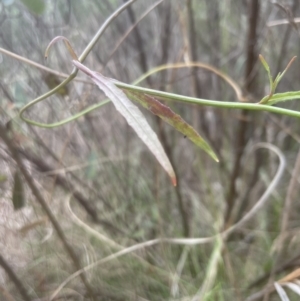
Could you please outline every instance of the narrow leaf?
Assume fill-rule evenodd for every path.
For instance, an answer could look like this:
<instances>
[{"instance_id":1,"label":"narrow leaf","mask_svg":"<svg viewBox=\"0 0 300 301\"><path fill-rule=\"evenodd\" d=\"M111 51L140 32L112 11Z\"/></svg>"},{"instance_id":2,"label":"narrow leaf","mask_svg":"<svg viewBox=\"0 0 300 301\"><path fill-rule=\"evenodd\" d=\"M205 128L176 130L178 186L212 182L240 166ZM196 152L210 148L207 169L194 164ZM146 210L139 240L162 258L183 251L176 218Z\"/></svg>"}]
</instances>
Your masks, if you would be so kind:
<instances>
[{"instance_id":1,"label":"narrow leaf","mask_svg":"<svg viewBox=\"0 0 300 301\"><path fill-rule=\"evenodd\" d=\"M22 180L20 174L18 170L17 169L14 175L14 182L12 198L13 206L14 206L14 210L18 210L24 207L25 203L24 196L23 185Z\"/></svg>"},{"instance_id":2,"label":"narrow leaf","mask_svg":"<svg viewBox=\"0 0 300 301\"><path fill-rule=\"evenodd\" d=\"M197 133L195 129L183 120L179 115L174 112L167 106L158 101L157 99L149 95L135 92L131 91L124 91L127 96L132 99L139 103L154 114L158 116L173 127L178 131L188 138L195 144L209 154L215 161L219 162L218 158L208 143Z\"/></svg>"},{"instance_id":3,"label":"narrow leaf","mask_svg":"<svg viewBox=\"0 0 300 301\"><path fill-rule=\"evenodd\" d=\"M272 91L273 81L272 76L270 70L270 68L268 64L262 55L260 53L259 58L264 67L267 72L269 80L270 86L270 91Z\"/></svg>"},{"instance_id":4,"label":"narrow leaf","mask_svg":"<svg viewBox=\"0 0 300 301\"><path fill-rule=\"evenodd\" d=\"M293 62L294 62L297 57L295 55L289 62L287 66L280 76L278 80L278 82L279 82L287 71L291 66Z\"/></svg>"},{"instance_id":5,"label":"narrow leaf","mask_svg":"<svg viewBox=\"0 0 300 301\"><path fill-rule=\"evenodd\" d=\"M293 91L289 92L277 93L273 95L272 96L266 103L263 104L268 105L273 105L277 103L286 101L291 100L295 100L300 99L300 91ZM262 101L259 103L263 103ZM266 97L262 98L265 99L265 98Z\"/></svg>"},{"instance_id":6,"label":"narrow leaf","mask_svg":"<svg viewBox=\"0 0 300 301\"><path fill-rule=\"evenodd\" d=\"M127 97L123 91L116 87L112 80L103 76L99 73L93 71L89 69L77 61L73 61L74 66L91 77L91 78L106 95L113 103L116 109L121 113L128 123L135 131L139 137L147 146L171 178L173 184L175 187L177 183L175 173L171 164L164 150L155 133L151 128L145 118L141 112Z\"/></svg>"},{"instance_id":7,"label":"narrow leaf","mask_svg":"<svg viewBox=\"0 0 300 301\"><path fill-rule=\"evenodd\" d=\"M270 69L267 63L264 58L260 54L259 57L264 67L267 71L270 82L270 91L269 95L265 96L259 103L259 104L272 105L278 102L293 99L298 99L297 95L300 91L292 92L280 93L274 94L277 87L279 83L296 58L296 56L293 57L289 62L287 66L283 72L279 72L274 81L273 81L270 73Z\"/></svg>"},{"instance_id":8,"label":"narrow leaf","mask_svg":"<svg viewBox=\"0 0 300 301\"><path fill-rule=\"evenodd\" d=\"M281 77L281 72L279 72L275 79L273 83L272 90L272 95L274 94L278 84L279 84Z\"/></svg>"},{"instance_id":9,"label":"narrow leaf","mask_svg":"<svg viewBox=\"0 0 300 301\"><path fill-rule=\"evenodd\" d=\"M268 64L264 58L261 54L259 54L259 58L265 69L269 74L270 70L270 69Z\"/></svg>"}]
</instances>

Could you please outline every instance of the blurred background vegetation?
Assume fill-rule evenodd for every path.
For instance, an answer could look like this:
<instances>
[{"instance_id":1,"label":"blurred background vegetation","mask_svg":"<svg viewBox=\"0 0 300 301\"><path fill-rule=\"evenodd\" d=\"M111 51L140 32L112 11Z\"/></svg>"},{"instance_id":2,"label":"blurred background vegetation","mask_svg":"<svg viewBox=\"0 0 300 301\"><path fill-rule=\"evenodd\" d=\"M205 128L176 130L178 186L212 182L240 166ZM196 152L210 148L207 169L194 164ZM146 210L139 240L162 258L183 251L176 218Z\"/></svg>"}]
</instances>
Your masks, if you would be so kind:
<instances>
[{"instance_id":1,"label":"blurred background vegetation","mask_svg":"<svg viewBox=\"0 0 300 301\"><path fill-rule=\"evenodd\" d=\"M176 171L179 184L175 189L153 156L110 103L75 121L53 129L43 129L26 124L18 118L19 108L57 85L63 79L5 54L0 51L0 84L1 122L36 186L57 219L78 261L76 266L65 250L45 212L36 201L36 196L18 171L14 158L4 142L0 141L0 265L0 300L24 300L5 264L16 274L30 300L48 300L57 287L80 267L87 266L124 248L159 237L205 237L213 235L240 220L257 201L269 185L278 167L278 158L266 150L250 151L257 142L267 142L278 147L287 161L285 173L268 202L253 219L228 238L220 248L217 244L187 246L160 244L110 260L88 271L83 278L75 277L55 296L55 300L280 300L271 283L298 269L300 261L299 245L300 207L298 195L300 157L298 153L300 139L299 119L267 113L222 109L169 102L170 106L204 136L213 147L220 159L218 164L183 136L143 109L147 119L157 133ZM257 59L260 52L269 63L273 76L284 69L291 58L300 52L300 29L297 24L300 8L299 0L272 1L262 0L137 0L113 21L85 61L88 67L123 82L130 83L153 68L163 64L202 62L215 67L235 80L249 101L257 102L269 92L269 82L265 71ZM117 0L74 1L44 0L0 0L0 47L52 69L69 74L72 70L71 60L63 44L59 43L52 47L48 60L44 61L44 52L49 42L56 36L62 35L70 40L76 52L80 54L106 19L125 1ZM140 84L145 87L213 100L239 101L230 86L215 74L197 67L176 69L170 68L149 77ZM73 81L58 93L30 109L26 116L37 121L51 123L69 117L83 109L104 99L104 95L80 72L78 76L87 82ZM293 64L278 87L279 92L300 90L300 59ZM280 105L295 110L300 110L299 104L295 101ZM299 295L288 290L290 300L299 300ZM136 25L116 49L126 33L137 21ZM140 19L152 5L156 5L144 18ZM220 256L214 263L216 251Z\"/></svg>"}]
</instances>

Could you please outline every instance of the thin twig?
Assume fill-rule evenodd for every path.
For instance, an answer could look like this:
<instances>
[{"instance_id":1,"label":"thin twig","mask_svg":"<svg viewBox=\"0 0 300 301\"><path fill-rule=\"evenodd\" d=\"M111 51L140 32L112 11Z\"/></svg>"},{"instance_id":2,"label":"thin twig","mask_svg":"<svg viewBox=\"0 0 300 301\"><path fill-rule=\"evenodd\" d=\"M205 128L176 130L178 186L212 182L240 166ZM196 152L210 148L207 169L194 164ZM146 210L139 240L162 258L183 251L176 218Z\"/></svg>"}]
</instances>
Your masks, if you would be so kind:
<instances>
[{"instance_id":1,"label":"thin twig","mask_svg":"<svg viewBox=\"0 0 300 301\"><path fill-rule=\"evenodd\" d=\"M290 20L286 19L282 19L278 20L274 20L267 23L267 26L270 27L281 25L286 25L290 24ZM300 18L294 18L293 21L295 23L300 23Z\"/></svg>"},{"instance_id":2,"label":"thin twig","mask_svg":"<svg viewBox=\"0 0 300 301\"><path fill-rule=\"evenodd\" d=\"M102 68L103 70L115 53L121 45L134 29L146 16L160 4L165 0L159 0L151 6L148 10L143 13L140 17L127 31L118 42L115 47L110 53L110 54L103 67Z\"/></svg>"},{"instance_id":3,"label":"thin twig","mask_svg":"<svg viewBox=\"0 0 300 301\"><path fill-rule=\"evenodd\" d=\"M38 63L28 59L22 56L20 56L12 52L7 50L0 47L0 53L3 53L15 59L32 66L51 74L53 74L59 77L66 78L69 76L69 75L52 69L44 66ZM74 80L78 82L81 82L92 85L94 84L90 81L86 80L82 78L77 78L77 76Z\"/></svg>"},{"instance_id":4,"label":"thin twig","mask_svg":"<svg viewBox=\"0 0 300 301\"><path fill-rule=\"evenodd\" d=\"M137 0L130 0L116 10L104 23L100 28L78 59L81 62L83 62L89 53L103 34L107 28L118 15L122 12L129 6ZM20 112L19 115L21 119L32 124L37 125L36 123L32 123L29 119L25 118L23 115L26 109L27 109L33 105L45 99L46 99L57 92L75 78L78 72L78 68L74 68L74 69L70 75L61 83L53 89L35 99L23 107Z\"/></svg>"},{"instance_id":5,"label":"thin twig","mask_svg":"<svg viewBox=\"0 0 300 301\"><path fill-rule=\"evenodd\" d=\"M93 38L79 57L78 61L79 60L82 63L95 45L108 27L114 20L116 18L125 10L132 4L138 0L129 0L117 9L103 24Z\"/></svg>"},{"instance_id":6,"label":"thin twig","mask_svg":"<svg viewBox=\"0 0 300 301\"><path fill-rule=\"evenodd\" d=\"M278 156L280 162L276 174L268 187L264 193L253 208L238 222L231 227L224 231L220 233L210 237L198 238L159 238L140 243L123 249L117 252L99 260L87 266L81 270L76 272L68 277L65 281L61 283L51 296L49 301L53 300L65 285L83 273L105 263L127 254L135 252L135 251L161 243L164 243L180 245L197 245L211 243L218 239L226 239L228 236L230 234L238 229L256 215L256 214L266 202L271 194L274 190L278 184L283 174L285 167L285 158L281 151L276 147L268 143L258 143L254 148L255 150L259 148L266 148L273 152Z\"/></svg>"},{"instance_id":7,"label":"thin twig","mask_svg":"<svg viewBox=\"0 0 300 301\"><path fill-rule=\"evenodd\" d=\"M61 227L56 218L52 212L46 201L40 192L31 176L27 170L17 151L8 137L6 131L5 127L0 123L0 136L3 140L7 146L11 153L11 157L14 159L17 164L27 183L36 199L43 209L47 215L57 233L73 263L77 270L81 269L79 261L74 251L67 241L67 240ZM86 279L85 275L82 273L81 278L85 285L88 292L91 297L93 296L93 291Z\"/></svg>"},{"instance_id":8,"label":"thin twig","mask_svg":"<svg viewBox=\"0 0 300 301\"><path fill-rule=\"evenodd\" d=\"M297 191L296 189L298 182L298 177L300 170L300 149L299 149L297 157L295 166L293 170L292 174L287 191L286 198L284 202L284 207L282 212L281 225L279 236L276 242L276 247L273 261L274 263L270 274L269 279L267 286L271 286L274 281L274 277L277 269L279 268L280 260L284 247L287 236L288 222L289 221L292 207L292 203L295 199L295 195ZM267 301L269 298L269 290L266 290L266 293L264 297L264 301Z\"/></svg>"},{"instance_id":9,"label":"thin twig","mask_svg":"<svg viewBox=\"0 0 300 301\"><path fill-rule=\"evenodd\" d=\"M28 294L22 282L18 277L10 266L6 261L0 254L0 265L5 271L8 275L9 277L15 285L17 289L21 295L24 300L25 301L31 301L31 299Z\"/></svg>"}]
</instances>

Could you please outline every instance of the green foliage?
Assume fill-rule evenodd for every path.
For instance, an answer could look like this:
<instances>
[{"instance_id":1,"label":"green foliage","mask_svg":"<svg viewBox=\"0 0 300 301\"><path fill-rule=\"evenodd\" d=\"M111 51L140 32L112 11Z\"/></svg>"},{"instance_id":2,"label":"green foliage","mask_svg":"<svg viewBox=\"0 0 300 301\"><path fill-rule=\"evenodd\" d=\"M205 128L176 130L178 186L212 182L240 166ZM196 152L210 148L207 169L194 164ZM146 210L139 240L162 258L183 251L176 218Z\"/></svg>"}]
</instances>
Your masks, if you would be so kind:
<instances>
[{"instance_id":1,"label":"green foliage","mask_svg":"<svg viewBox=\"0 0 300 301\"><path fill-rule=\"evenodd\" d=\"M114 82L110 79L105 77L99 73L93 71L89 69L77 61L73 61L73 64L80 70L87 74L92 80L106 95L113 103L117 111L126 119L127 123L131 126L138 136L146 145L156 158L161 165L169 175L174 186L176 186L177 182L175 173L173 168L156 134L152 129L138 107L137 107L129 100L124 92L115 86Z\"/></svg>"},{"instance_id":2,"label":"green foliage","mask_svg":"<svg viewBox=\"0 0 300 301\"><path fill-rule=\"evenodd\" d=\"M285 69L282 73L279 72L274 81L273 79L270 70L270 68L268 64L261 54L259 58L264 67L267 72L269 80L270 86L270 91L269 95L265 96L259 103L261 104L272 105L283 101L296 99L300 98L300 91L280 93L274 94L277 87L279 83L293 62L296 58L297 57L293 57L290 61Z\"/></svg>"},{"instance_id":3,"label":"green foliage","mask_svg":"<svg viewBox=\"0 0 300 301\"><path fill-rule=\"evenodd\" d=\"M172 126L182 134L178 135L174 130L149 114L147 120L171 155L178 174L179 184L176 190L171 186L151 156L141 145L121 118L115 118L112 105L104 107L110 100L101 101L102 94L93 86L78 81L87 80L81 73L75 78L76 70L63 83L58 76L40 76L40 70L25 68L0 70L16 104L11 112L16 115L18 106L22 106L21 117L29 123L54 130L35 128L21 122L22 132L26 132L30 140L27 147L21 146L21 157L28 152L34 156L33 167L44 161L54 169L45 172L34 167L31 174L39 184L44 195L51 196L51 207L64 227L67 238L84 267L110 256L110 260L86 271L87 280L107 299L122 300L144 299L153 300L191 300L203 289L203 300L243 300L263 287L263 281L252 290L247 288L252 281L273 270L275 262L272 251L281 226L284 197L289 177L288 171L284 174L272 195L276 208L265 207L256 218L222 241L225 245L177 246L168 242L142 248L124 256L113 257L120 251L95 236L96 231L120 245L120 249L162 237L184 239L182 212L186 210L191 239L206 238L236 223L255 207L259 198L270 185L271 177L262 183L262 170L273 176L279 161L273 156L257 157L256 163L247 152L255 141L271 141L283 150L285 139L292 141L285 154L290 168L295 157L298 119L272 115L289 128L283 130L280 123L265 123L263 111L300 118L297 102L293 104L293 110L270 106L280 101L298 99L300 91L275 93L283 75L292 79L281 84L287 91L298 84L286 72L287 68L273 80L269 66L265 59L260 58L269 78L270 92L259 104L251 103L241 91L241 97L214 74L209 76L202 70L198 79L203 99L183 95L199 95L194 88L198 81L194 67L189 66L188 32L190 19L185 19L185 1L164 1L160 10L139 24L144 48L134 42L135 30L109 63L106 58L130 25L127 12L122 13L99 42L99 35L94 37L92 47L86 47L86 41L101 22L106 22L107 14L111 13L118 1L48 1L43 21L46 25L26 32L37 19L27 13L15 20L11 19L12 30L16 35L3 34L7 42L17 46L14 52L43 64L41 53L50 35L68 33L77 49L94 49L84 65L119 80L108 80L128 96ZM241 40L247 29L246 7L240 0L235 3L210 0L194 2L194 21L196 25L195 39L201 38L205 43L198 43L199 60L212 65L225 74L236 79L239 89L243 79L246 53L242 53ZM36 263L21 269L22 278L36 299L46 298L75 271L54 234L47 243L34 243L43 240L46 228L34 229L24 241ZM175 70L168 67L160 73L154 72L142 83L151 89L122 82L132 81L142 73L147 74L139 60L142 53L147 59L146 69L153 65L177 60L186 65L184 70ZM55 298L87 299L83 284L78 276L66 284ZM77 197L79 192L98 213L97 224L91 221L84 210L74 201L70 210L60 210L71 194ZM293 228L287 233L291 239L281 258L292 258L299 245L295 232L299 218L295 209L290 222ZM13 203L16 209L25 200L20 174L15 176ZM50 67L61 72L71 71L70 59L54 56ZM36 94L45 83L53 90L26 105L28 96ZM216 164L190 143L188 138L216 160L216 155L210 145L219 151L221 164ZM170 4L169 20L172 32L164 32L164 9ZM149 3L145 1L137 1L132 7L133 12L143 13ZM240 117L247 128L243 146L239 148ZM268 56L275 60L278 48L269 50L269 43L262 42L261 46ZM223 225L226 207L235 202L231 219ZM280 45L281 28L277 27L269 38L277 38L276 47ZM207 14L206 6L221 6L219 14ZM295 43L286 43L289 56L298 51ZM242 117L239 110L256 110L260 112ZM232 199L226 198L231 185L237 185ZM255 91L263 91L264 83L256 80ZM170 53L166 61L160 59L165 48ZM89 52L85 50L77 60L82 63ZM169 48L165 47L167 34L172 42ZM236 168L236 154L240 154L240 167ZM8 13L15 13L21 6L15 6ZM76 122L60 128L53 128L72 121ZM161 104L161 99L166 103L173 100L172 106ZM267 12L269 2L263 4L262 9ZM199 135L198 131L208 138L209 144ZM172 288L177 282L177 291L173 295ZM36 214L41 214L39 207L34 207ZM3 60L1 65L6 66L9 60ZM97 164L104 157L106 164ZM185 248L190 248L185 258ZM43 143L37 144L39 136ZM236 170L239 174L232 180ZM66 182L66 186L61 186L62 180ZM216 32L220 21L220 32ZM220 226L214 224L220 219ZM4 182L1 188L9 185Z\"/></svg>"},{"instance_id":4,"label":"green foliage","mask_svg":"<svg viewBox=\"0 0 300 301\"><path fill-rule=\"evenodd\" d=\"M196 145L201 148L213 158L217 162L219 162L217 156L208 143L198 134L196 130L181 118L181 116L175 113L167 106L158 101L157 99L149 95L145 94L133 92L129 91L124 92L132 99L136 101L155 115L159 116L159 117L170 125L189 139Z\"/></svg>"},{"instance_id":5,"label":"green foliage","mask_svg":"<svg viewBox=\"0 0 300 301\"><path fill-rule=\"evenodd\" d=\"M21 1L28 9L30 11L35 14L40 15L44 13L45 9L45 0L21 0Z\"/></svg>"},{"instance_id":6,"label":"green foliage","mask_svg":"<svg viewBox=\"0 0 300 301\"><path fill-rule=\"evenodd\" d=\"M14 178L14 183L12 193L12 201L14 208L14 210L18 210L24 207L25 205L25 201L24 190L21 175L18 169L15 171Z\"/></svg>"}]
</instances>

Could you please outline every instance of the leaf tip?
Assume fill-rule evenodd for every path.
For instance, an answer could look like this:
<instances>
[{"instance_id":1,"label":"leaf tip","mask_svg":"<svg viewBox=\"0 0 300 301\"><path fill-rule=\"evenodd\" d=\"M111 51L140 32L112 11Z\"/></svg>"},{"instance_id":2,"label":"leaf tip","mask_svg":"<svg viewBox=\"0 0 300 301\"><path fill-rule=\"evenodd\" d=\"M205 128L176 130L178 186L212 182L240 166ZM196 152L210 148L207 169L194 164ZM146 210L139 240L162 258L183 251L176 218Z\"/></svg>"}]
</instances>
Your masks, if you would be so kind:
<instances>
[{"instance_id":1,"label":"leaf tip","mask_svg":"<svg viewBox=\"0 0 300 301\"><path fill-rule=\"evenodd\" d=\"M177 181L176 176L172 176L174 177L171 177L171 180L174 187L178 186L177 185Z\"/></svg>"},{"instance_id":2,"label":"leaf tip","mask_svg":"<svg viewBox=\"0 0 300 301\"><path fill-rule=\"evenodd\" d=\"M287 66L285 70L286 71L287 71L295 60L296 60L297 56L294 56L290 61Z\"/></svg>"},{"instance_id":3,"label":"leaf tip","mask_svg":"<svg viewBox=\"0 0 300 301\"><path fill-rule=\"evenodd\" d=\"M262 64L266 71L269 71L269 65L268 64L262 55L263 54L259 54L259 58Z\"/></svg>"},{"instance_id":4,"label":"leaf tip","mask_svg":"<svg viewBox=\"0 0 300 301\"><path fill-rule=\"evenodd\" d=\"M213 150L211 149L208 151L207 151L209 155L210 155L212 159L218 163L220 162L217 156Z\"/></svg>"}]
</instances>

